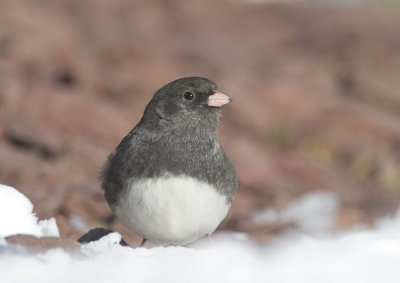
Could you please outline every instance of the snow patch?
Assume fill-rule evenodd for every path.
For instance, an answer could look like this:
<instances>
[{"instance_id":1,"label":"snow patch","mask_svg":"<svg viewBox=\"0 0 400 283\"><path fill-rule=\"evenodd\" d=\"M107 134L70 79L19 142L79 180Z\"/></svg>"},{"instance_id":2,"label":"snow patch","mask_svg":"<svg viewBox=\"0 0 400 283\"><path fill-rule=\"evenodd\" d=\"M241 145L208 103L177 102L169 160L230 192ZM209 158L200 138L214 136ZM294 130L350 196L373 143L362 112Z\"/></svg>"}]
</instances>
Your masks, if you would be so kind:
<instances>
[{"instance_id":1,"label":"snow patch","mask_svg":"<svg viewBox=\"0 0 400 283\"><path fill-rule=\"evenodd\" d=\"M59 236L59 232L54 218L47 220L42 220L38 222L38 219L33 212L33 205L27 197L12 187L0 184L0 237L5 237L16 234L28 234L40 237L43 236Z\"/></svg>"},{"instance_id":2,"label":"snow patch","mask_svg":"<svg viewBox=\"0 0 400 283\"><path fill-rule=\"evenodd\" d=\"M282 222L294 222L304 232L312 234L322 234L330 231L334 224L340 205L338 198L333 193L320 191L321 192L314 192L308 193L290 203L288 207L283 211L279 211L272 209L268 209L257 212L253 216L253 221L258 224L270 224Z\"/></svg>"},{"instance_id":3,"label":"snow patch","mask_svg":"<svg viewBox=\"0 0 400 283\"><path fill-rule=\"evenodd\" d=\"M59 237L60 235L56 222L55 218L52 218L48 219L40 220L38 223L39 228L41 229L42 235L42 236L51 237Z\"/></svg>"},{"instance_id":4,"label":"snow patch","mask_svg":"<svg viewBox=\"0 0 400 283\"><path fill-rule=\"evenodd\" d=\"M81 252L85 255L89 257L93 257L101 254L116 247L120 248L119 242L121 241L122 237L119 233L115 232L112 232L96 241L94 241L81 245Z\"/></svg>"},{"instance_id":5,"label":"snow patch","mask_svg":"<svg viewBox=\"0 0 400 283\"><path fill-rule=\"evenodd\" d=\"M379 222L374 229L354 230L335 235L298 233L284 235L264 245L253 243L247 235L239 233L219 233L209 238L205 238L189 247L156 247L151 249L123 247L118 244L122 236L117 233L111 233L97 241L81 245L81 251L86 257L76 257L60 249L56 249L34 255L15 252L11 249L4 249L5 241L0 236L0 278L2 283L15 282L99 282L242 282L317 283L321 282L334 283L374 283L378 282L397 283L400 277L400 217L400 211L392 218L388 218ZM318 231L325 230L328 225L326 219L332 219L338 206L338 200L331 195L314 194L304 196L291 204L284 212L266 213L260 221L276 221L276 219L295 219L300 223L300 215L320 227ZM12 228L2 227L3 231L21 231L20 225L30 225L30 231L40 233L54 233L55 222L38 222L32 211L32 204L21 194L9 187L0 186L0 195L1 219L14 213L20 213L15 223L7 218L3 226L12 225ZM315 214L324 214L324 220L315 220ZM312 224L303 225L306 229Z\"/></svg>"}]
</instances>

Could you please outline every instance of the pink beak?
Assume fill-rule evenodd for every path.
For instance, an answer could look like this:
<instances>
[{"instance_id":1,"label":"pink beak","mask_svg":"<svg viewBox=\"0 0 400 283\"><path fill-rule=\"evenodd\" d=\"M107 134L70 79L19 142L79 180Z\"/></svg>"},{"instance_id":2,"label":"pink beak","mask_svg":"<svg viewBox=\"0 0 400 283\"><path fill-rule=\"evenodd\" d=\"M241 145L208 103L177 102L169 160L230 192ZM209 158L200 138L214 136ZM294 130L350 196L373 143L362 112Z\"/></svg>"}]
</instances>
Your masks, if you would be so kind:
<instances>
[{"instance_id":1,"label":"pink beak","mask_svg":"<svg viewBox=\"0 0 400 283\"><path fill-rule=\"evenodd\" d=\"M232 101L232 99L226 95L220 92L216 91L216 92L208 97L207 104L209 106L216 107L220 107Z\"/></svg>"}]
</instances>

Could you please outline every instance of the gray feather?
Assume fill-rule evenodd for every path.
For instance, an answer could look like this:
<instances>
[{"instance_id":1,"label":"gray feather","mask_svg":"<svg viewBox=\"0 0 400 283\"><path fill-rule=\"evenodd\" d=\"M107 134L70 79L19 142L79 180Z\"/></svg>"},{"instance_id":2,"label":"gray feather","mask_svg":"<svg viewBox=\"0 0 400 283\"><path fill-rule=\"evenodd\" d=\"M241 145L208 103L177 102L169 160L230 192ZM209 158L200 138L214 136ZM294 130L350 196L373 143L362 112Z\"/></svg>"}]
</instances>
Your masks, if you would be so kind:
<instances>
[{"instance_id":1,"label":"gray feather","mask_svg":"<svg viewBox=\"0 0 400 283\"><path fill-rule=\"evenodd\" d=\"M186 175L208 183L212 185L231 202L237 188L236 174L233 166L228 159L217 138L217 127L221 111L218 107L210 107L205 104L207 99L217 88L215 83L203 78L191 77L177 80L170 83L158 90L146 108L141 120L120 143L116 149L109 157L102 172L102 187L105 191L106 198L110 205L115 205L124 190L128 189L130 183L143 178L155 178L168 174L177 176ZM195 101L188 102L182 99L182 94L189 91L196 95Z\"/></svg>"}]
</instances>

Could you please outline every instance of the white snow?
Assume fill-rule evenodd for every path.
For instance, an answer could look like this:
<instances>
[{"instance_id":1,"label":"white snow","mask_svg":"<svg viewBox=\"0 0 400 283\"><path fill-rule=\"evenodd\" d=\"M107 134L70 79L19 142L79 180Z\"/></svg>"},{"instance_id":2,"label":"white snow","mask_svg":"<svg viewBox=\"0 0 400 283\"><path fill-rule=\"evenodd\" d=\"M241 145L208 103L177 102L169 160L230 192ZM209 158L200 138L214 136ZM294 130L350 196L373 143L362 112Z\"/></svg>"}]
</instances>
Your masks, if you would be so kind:
<instances>
[{"instance_id":1,"label":"white snow","mask_svg":"<svg viewBox=\"0 0 400 283\"><path fill-rule=\"evenodd\" d=\"M39 221L33 212L33 205L28 198L14 188L0 184L0 238L15 234L29 234L37 236L59 236L59 232L54 218L47 220Z\"/></svg>"},{"instance_id":2,"label":"white snow","mask_svg":"<svg viewBox=\"0 0 400 283\"><path fill-rule=\"evenodd\" d=\"M247 235L235 233L220 233L210 238L206 238L189 247L175 247L135 248L123 247L117 244L122 237L117 233L112 233L96 242L86 244L81 247L82 257L71 256L59 248L41 254L29 255L4 248L5 243L0 240L0 282L106 282L236 282L311 283L330 282L373 283L379 282L392 283L399 282L400 274L400 212L393 217L380 221L374 229L354 230L339 234L309 234L305 228L302 233L281 236L265 245L254 244ZM1 226L9 225L20 231L22 222L30 226L30 232L42 231L38 224L34 227L37 220L32 214L31 203L22 195L10 188L0 187L3 191L0 195L1 218L3 221L4 213L13 218L5 222L1 221ZM306 213L310 206L303 203L312 203L307 195L305 200L294 202L292 208L297 207L299 215L310 215ZM5 230L10 232L12 228L0 227ZM3 195L11 195L4 201ZM17 213L18 217L12 217L13 213Z\"/></svg>"},{"instance_id":3,"label":"white snow","mask_svg":"<svg viewBox=\"0 0 400 283\"><path fill-rule=\"evenodd\" d=\"M90 242L82 245L81 248L81 252L88 257L93 257L99 255L100 255L105 252L112 249L116 246L118 246L120 241L121 241L122 237L119 233L115 232L114 232L102 237L102 238L97 241Z\"/></svg>"},{"instance_id":4,"label":"white snow","mask_svg":"<svg viewBox=\"0 0 400 283\"><path fill-rule=\"evenodd\" d=\"M340 207L340 202L336 195L329 192L321 191L319 192L314 192L308 193L295 200L283 211L279 211L272 209L266 209L258 212L253 215L253 221L258 224L269 224L283 222L294 222L303 232L314 234L320 234L329 232L335 223L336 216Z\"/></svg>"}]
</instances>

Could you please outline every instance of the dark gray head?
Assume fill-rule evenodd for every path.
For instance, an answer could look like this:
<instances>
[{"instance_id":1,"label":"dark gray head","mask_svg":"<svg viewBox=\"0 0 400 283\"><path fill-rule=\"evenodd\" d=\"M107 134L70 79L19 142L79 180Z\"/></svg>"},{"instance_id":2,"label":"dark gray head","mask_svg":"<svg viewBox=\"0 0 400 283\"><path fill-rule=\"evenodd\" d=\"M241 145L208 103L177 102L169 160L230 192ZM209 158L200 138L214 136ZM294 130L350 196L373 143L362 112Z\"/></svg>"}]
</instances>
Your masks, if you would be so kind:
<instances>
[{"instance_id":1,"label":"dark gray head","mask_svg":"<svg viewBox=\"0 0 400 283\"><path fill-rule=\"evenodd\" d=\"M176 80L169 83L164 86L157 91L146 108L143 119L160 120L160 119L179 123L184 123L184 121L195 121L201 119L207 119L207 116L213 116L218 117L220 113L220 106L221 106L231 101L229 97L219 92L216 83L207 79L199 77L189 77Z\"/></svg>"}]
</instances>

